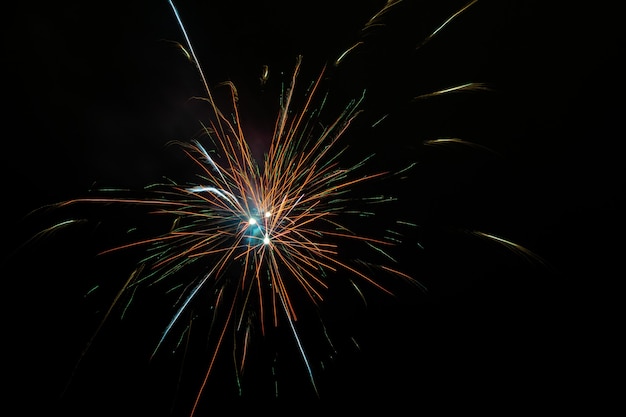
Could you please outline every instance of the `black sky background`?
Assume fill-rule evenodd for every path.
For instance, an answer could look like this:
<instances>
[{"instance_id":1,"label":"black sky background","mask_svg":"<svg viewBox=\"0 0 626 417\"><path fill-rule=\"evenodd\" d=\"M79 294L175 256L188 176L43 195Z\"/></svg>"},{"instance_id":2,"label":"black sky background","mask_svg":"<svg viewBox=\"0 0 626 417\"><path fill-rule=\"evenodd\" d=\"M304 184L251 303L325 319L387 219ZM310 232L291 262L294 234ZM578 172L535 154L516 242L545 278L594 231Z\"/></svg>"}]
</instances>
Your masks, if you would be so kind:
<instances>
[{"instance_id":1,"label":"black sky background","mask_svg":"<svg viewBox=\"0 0 626 417\"><path fill-rule=\"evenodd\" d=\"M291 74L297 54L304 56L301 80L309 80L359 39L364 47L326 74L337 104L367 88L364 119L347 138L356 154L376 152L383 166L419 161L410 178L395 190L403 200L389 215L414 219L421 226L408 240L421 242L401 255L406 267L430 288L428 293L401 292L397 300L372 295L368 309L345 307L337 321L359 342L360 350L347 343L320 379L321 404L405 406L416 412L429 405L446 409L514 411L548 405L556 409L605 406L618 390L612 384L621 323L617 285L623 278L622 262L624 227L623 105L620 98L624 38L614 10L524 0L480 1L419 51L414 47L465 2L459 1L404 1L385 17L386 26L361 33L362 26L385 2L304 2L178 1L178 7L210 84L230 79L238 87L243 124L250 126L249 139L257 150L272 130L281 82ZM5 337L9 396L26 415L34 407L84 415L112 414L185 415L196 381L186 382L178 395L175 386L177 362L164 356L151 365L147 359L162 328L152 316L136 315L108 326L89 352L65 398L59 395L115 289L133 268L135 258L100 259L94 254L116 243L115 221L95 232L89 226L20 247L55 216L25 217L28 212L44 205L85 195L92 185L134 188L189 172L184 158L164 145L172 139L187 140L197 133L203 110L187 100L203 93L196 70L169 41L184 41L168 2L22 2L5 15L3 182L5 194ZM297 410L315 403L297 357L283 365L282 399L298 401ZM545 262L529 261L496 244L469 235L462 230L479 230L507 238L537 253ZM489 83L493 90L411 102L412 96L472 81ZM231 382L219 376L205 409L216 413L234 397ZM426 147L422 142L440 137L458 137L489 147L494 153L463 147ZM244 399L261 408L272 379L253 382ZM111 211L121 230L135 220L122 210ZM98 297L83 297L95 282L108 282ZM159 294L149 294L144 301L152 313L159 304ZM258 82L263 64L269 66L270 78L264 87ZM368 127L383 114L390 114L377 128Z\"/></svg>"}]
</instances>

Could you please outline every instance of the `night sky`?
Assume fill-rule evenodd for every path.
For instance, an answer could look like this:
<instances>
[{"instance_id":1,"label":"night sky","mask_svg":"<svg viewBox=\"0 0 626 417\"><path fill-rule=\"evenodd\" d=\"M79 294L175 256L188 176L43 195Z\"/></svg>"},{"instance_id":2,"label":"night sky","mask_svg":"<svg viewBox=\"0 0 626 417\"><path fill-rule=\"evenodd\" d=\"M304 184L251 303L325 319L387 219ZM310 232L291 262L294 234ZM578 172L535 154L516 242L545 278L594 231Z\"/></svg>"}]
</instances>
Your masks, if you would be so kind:
<instances>
[{"instance_id":1,"label":"night sky","mask_svg":"<svg viewBox=\"0 0 626 417\"><path fill-rule=\"evenodd\" d=\"M479 1L421 48L415 46L466 2L462 1L402 1L380 20L386 26L361 29L385 1L306 2L270 1L178 1L179 10L210 85L228 80L237 85L242 122L254 151L262 153L274 124L281 83L289 80L298 55L303 55L301 86L308 84L326 64L331 110L367 90L363 115L345 138L354 157L376 153L375 170L418 162L408 178L381 191L398 194L400 202L377 214L382 218L403 218L419 224L398 254L404 268L427 286L428 292L401 288L396 299L368 290L368 306L329 295L330 327L336 331L338 354L319 375L320 401L316 401L298 355L280 351L279 399L299 410L318 404L326 408L380 404L418 412L431 405L444 410L499 410L502 414L545 407L603 406L618 390L610 384L619 332L617 282L623 279L624 193L623 134L620 60L625 41L614 11L565 7L527 0ZM188 161L168 141L192 139L202 125L204 108L188 98L204 94L197 71L173 43L185 41L167 0L144 2L22 2L5 14L3 139L5 344L10 396L23 415L36 408L73 415L186 415L203 371L189 362L178 390L180 356L161 355L150 364L149 357L167 320L170 304L157 292L140 295L125 320L114 314L83 359L66 394L61 395L77 360L113 297L135 265L139 251L106 259L95 254L118 243L123 229L145 220L135 211L74 208L68 215L95 219L90 223L23 245L33 235L66 215L47 212L26 216L43 205L85 196L92 187L140 188L166 177L189 177ZM232 358L224 354L201 410L207 413L240 403L264 409L273 397L273 380L264 361L272 346L267 342L249 370L243 397L238 401L230 369ZM492 89L413 101L414 96L469 82L485 82ZM525 258L500 245L466 233L475 229L511 240L534 252L542 260ZM453 136L487 147L425 146L427 140ZM336 67L331 63L358 40L364 44ZM266 84L259 81L264 64L270 71ZM95 295L84 296L96 283L102 287Z\"/></svg>"}]
</instances>

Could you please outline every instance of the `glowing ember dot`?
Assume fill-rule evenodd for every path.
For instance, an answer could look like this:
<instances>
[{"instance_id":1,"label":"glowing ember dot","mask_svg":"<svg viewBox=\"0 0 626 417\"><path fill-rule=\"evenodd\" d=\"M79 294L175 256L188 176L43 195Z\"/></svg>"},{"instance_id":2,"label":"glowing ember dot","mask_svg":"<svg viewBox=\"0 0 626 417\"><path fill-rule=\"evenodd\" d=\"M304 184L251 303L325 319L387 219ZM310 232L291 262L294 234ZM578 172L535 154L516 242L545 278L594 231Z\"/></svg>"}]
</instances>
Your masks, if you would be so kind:
<instances>
[{"instance_id":1,"label":"glowing ember dot","mask_svg":"<svg viewBox=\"0 0 626 417\"><path fill-rule=\"evenodd\" d=\"M265 217L268 218L271 216L271 213L268 211L265 212Z\"/></svg>"},{"instance_id":2,"label":"glowing ember dot","mask_svg":"<svg viewBox=\"0 0 626 417\"><path fill-rule=\"evenodd\" d=\"M267 245L267 243L268 245L270 241L269 237L265 236L263 240L263 243Z\"/></svg>"},{"instance_id":3,"label":"glowing ember dot","mask_svg":"<svg viewBox=\"0 0 626 417\"><path fill-rule=\"evenodd\" d=\"M255 225L257 223L256 219L252 218L250 218L248 222L250 226L251 225Z\"/></svg>"}]
</instances>

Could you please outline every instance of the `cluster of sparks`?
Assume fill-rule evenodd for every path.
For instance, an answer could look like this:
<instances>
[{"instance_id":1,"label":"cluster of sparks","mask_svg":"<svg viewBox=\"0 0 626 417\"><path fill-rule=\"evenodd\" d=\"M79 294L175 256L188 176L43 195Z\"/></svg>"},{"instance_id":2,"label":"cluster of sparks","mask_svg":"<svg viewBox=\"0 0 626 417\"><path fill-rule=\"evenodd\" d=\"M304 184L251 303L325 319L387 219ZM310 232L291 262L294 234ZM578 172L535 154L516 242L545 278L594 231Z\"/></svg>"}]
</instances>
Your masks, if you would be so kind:
<instances>
[{"instance_id":1,"label":"cluster of sparks","mask_svg":"<svg viewBox=\"0 0 626 417\"><path fill-rule=\"evenodd\" d=\"M285 326L295 341L313 389L317 392L313 368L298 330L299 311L292 294L302 294L316 307L323 302L332 276L347 275L358 293L360 284L370 285L386 293L392 293L378 277L383 273L421 287L419 282L397 267L387 249L398 243L390 239L376 238L350 229L341 220L350 213L360 216L367 231L367 213L353 209L350 191L354 187L398 173L364 171L368 158L347 167L342 166L340 139L360 112L364 95L350 102L324 126L319 120L326 98L319 99L324 70L306 91L304 102L295 112L293 100L302 59L298 56L289 86L282 96L270 146L262 165L257 164L246 141L237 108L237 90L231 82L223 83L230 93L231 111L225 113L217 106L176 8L170 0L172 7L186 41L186 47L180 46L199 71L207 96L203 98L208 104L214 117L202 128L212 148L198 140L178 144L199 171L197 182L188 185L169 184L157 186L153 198L94 197L65 201L56 207L83 203L128 203L149 207L154 213L168 215L175 219L170 230L164 234L115 247L105 252L116 251L135 246L148 246L147 254L120 290L102 321L107 320L124 295L143 285L183 276L182 280L174 280L180 294L173 314L154 350L155 354L177 326L185 327L181 319L198 297L211 296L214 335L209 364L192 409L193 416L220 352L232 340L237 379L242 375L252 341L253 327L265 335L268 327ZM388 259L388 264L346 260L342 256L342 245L358 244ZM471 89L484 89L483 84L464 84L416 97L421 98ZM519 251L524 248L495 236L476 232L480 236L489 238ZM390 1L367 25L374 24L380 16L399 1ZM429 39L453 18L473 4L473 0L433 32ZM432 141L432 145L463 141L448 138ZM371 196L366 203L385 202L385 196ZM200 265L200 274L183 274L192 266ZM358 42L338 58L336 65L358 46ZM73 223L69 221L55 225L54 229ZM234 338L227 338L228 332L233 332Z\"/></svg>"}]
</instances>

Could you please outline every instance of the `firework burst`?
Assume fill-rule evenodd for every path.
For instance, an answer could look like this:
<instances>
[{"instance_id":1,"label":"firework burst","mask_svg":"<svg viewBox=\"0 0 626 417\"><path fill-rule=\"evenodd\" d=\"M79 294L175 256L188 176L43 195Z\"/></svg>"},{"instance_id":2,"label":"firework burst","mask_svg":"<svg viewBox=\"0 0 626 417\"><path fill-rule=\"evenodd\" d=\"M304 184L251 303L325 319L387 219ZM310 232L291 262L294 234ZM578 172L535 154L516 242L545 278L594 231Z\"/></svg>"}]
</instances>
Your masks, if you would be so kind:
<instances>
[{"instance_id":1,"label":"firework burst","mask_svg":"<svg viewBox=\"0 0 626 417\"><path fill-rule=\"evenodd\" d=\"M357 297L365 299L363 287L369 286L389 295L396 280L423 289L422 284L399 266L391 250L401 241L399 233L374 230L376 206L392 201L393 197L375 193L364 197L353 189L372 190L379 180L401 177L411 165L391 171L369 171L370 155L347 165L341 138L362 112L365 92L347 103L337 115L328 118L325 113L328 97L322 86L326 72L325 67L310 85L300 88L298 76L303 58L297 57L291 79L281 97L270 145L262 164L257 163L248 144L239 118L237 89L230 81L220 85L228 94L229 107L218 105L174 4L170 3L186 41L178 45L197 69L206 95L198 98L209 106L209 120L202 127L203 137L187 142L176 142L198 172L196 178L188 183L169 182L151 185L145 195L129 197L117 194L70 200L54 205L56 209L79 204L115 204L147 207L151 213L171 218L171 227L164 233L122 244L106 250L102 254L138 247L145 249L145 255L115 297L83 355L115 309L126 309L138 289L158 284L166 285L176 298L172 314L154 348L153 357L168 343L177 346L189 333L198 311L204 310L210 317L209 336L210 356L191 409L194 414L221 355L230 353L234 361L234 375L239 387L258 335L264 336L280 328L290 335L314 393L318 393L316 376L319 366L313 363L300 329L301 314L320 308L336 279L347 279ZM415 100L465 91L485 90L485 84L467 83L416 96ZM532 255L519 245L487 233L473 232L477 236L495 241L517 251ZM365 30L377 25L381 17L399 2L390 1L366 23ZM433 31L419 47L439 33L452 19L474 4L474 0L458 11ZM364 43L358 42L339 55L334 65L339 65ZM431 140L427 145L470 144L457 138ZM45 234L81 221L73 218L46 229ZM397 221L398 225L411 226L411 222ZM346 252L360 254L355 257L345 257Z\"/></svg>"}]
</instances>

